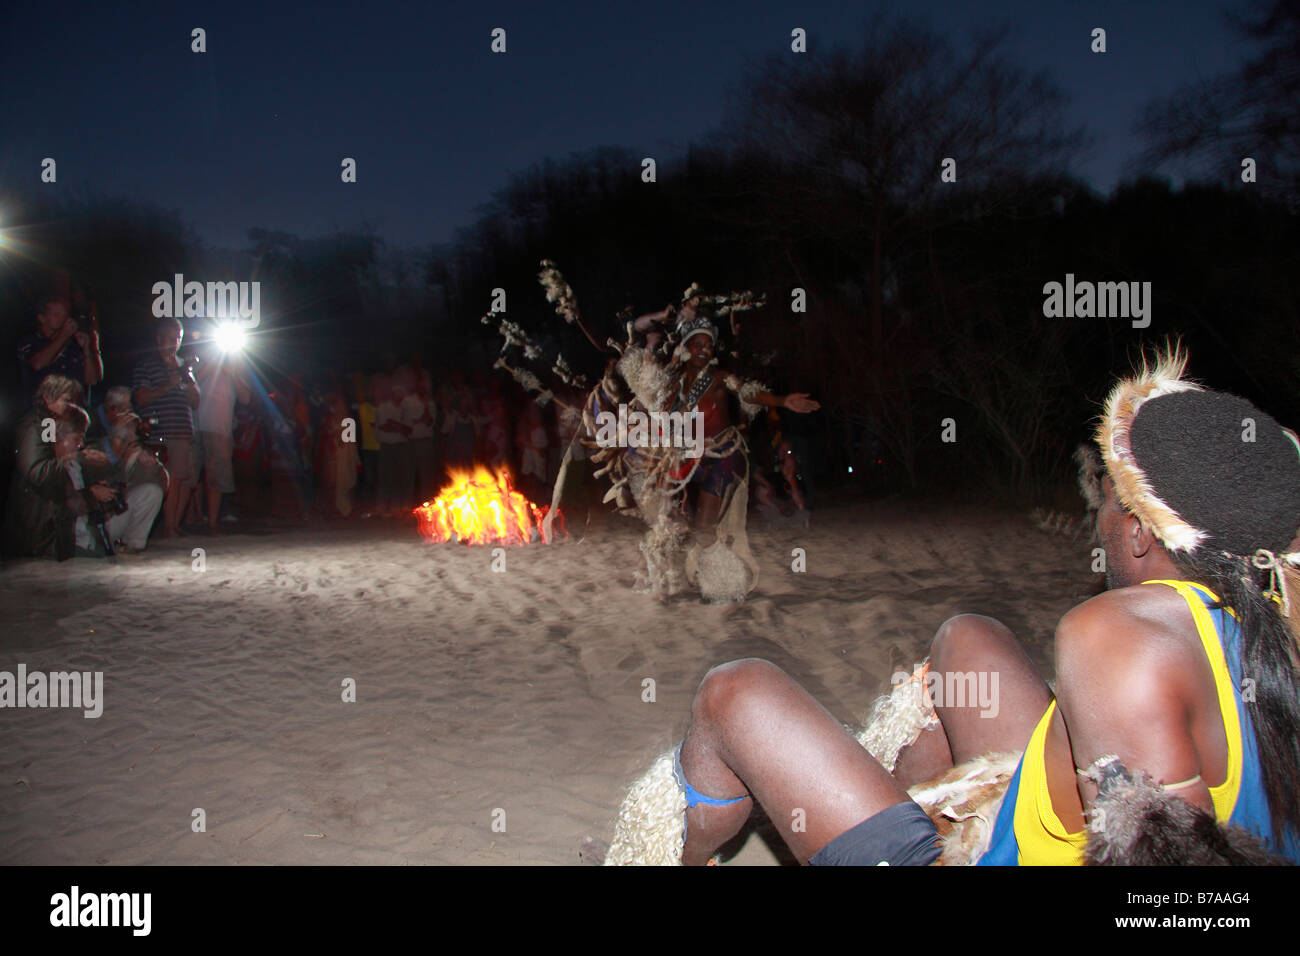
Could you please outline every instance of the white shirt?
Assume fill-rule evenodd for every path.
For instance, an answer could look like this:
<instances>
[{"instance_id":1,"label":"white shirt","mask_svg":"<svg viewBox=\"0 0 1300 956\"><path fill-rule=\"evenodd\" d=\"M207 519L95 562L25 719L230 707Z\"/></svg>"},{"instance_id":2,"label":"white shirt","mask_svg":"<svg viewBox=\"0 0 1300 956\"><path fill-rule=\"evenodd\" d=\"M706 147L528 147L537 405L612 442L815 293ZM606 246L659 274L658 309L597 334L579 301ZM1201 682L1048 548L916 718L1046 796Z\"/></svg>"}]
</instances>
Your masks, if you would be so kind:
<instances>
[{"instance_id":1,"label":"white shirt","mask_svg":"<svg viewBox=\"0 0 1300 956\"><path fill-rule=\"evenodd\" d=\"M195 418L197 430L218 433L230 438L233 434L233 420L236 396L230 375L213 362L200 364L196 372L196 380L200 389L200 402Z\"/></svg>"},{"instance_id":2,"label":"white shirt","mask_svg":"<svg viewBox=\"0 0 1300 956\"><path fill-rule=\"evenodd\" d=\"M436 419L436 406L431 398L426 402L417 395L412 394L405 397L401 406L401 420L412 427L411 439L432 438L434 431L433 420ZM430 422L416 422L428 410L430 417Z\"/></svg>"},{"instance_id":3,"label":"white shirt","mask_svg":"<svg viewBox=\"0 0 1300 956\"><path fill-rule=\"evenodd\" d=\"M400 408L389 400L377 405L375 412L375 431L378 442L382 445L403 443L407 441L407 436L395 431L386 430L382 426L390 422L400 422L402 418Z\"/></svg>"},{"instance_id":4,"label":"white shirt","mask_svg":"<svg viewBox=\"0 0 1300 956\"><path fill-rule=\"evenodd\" d=\"M86 550L93 550L90 538L87 517L83 516L78 516L75 523L75 543L77 547ZM85 486L84 479L79 461L73 460L65 467L76 490L84 490Z\"/></svg>"}]
</instances>

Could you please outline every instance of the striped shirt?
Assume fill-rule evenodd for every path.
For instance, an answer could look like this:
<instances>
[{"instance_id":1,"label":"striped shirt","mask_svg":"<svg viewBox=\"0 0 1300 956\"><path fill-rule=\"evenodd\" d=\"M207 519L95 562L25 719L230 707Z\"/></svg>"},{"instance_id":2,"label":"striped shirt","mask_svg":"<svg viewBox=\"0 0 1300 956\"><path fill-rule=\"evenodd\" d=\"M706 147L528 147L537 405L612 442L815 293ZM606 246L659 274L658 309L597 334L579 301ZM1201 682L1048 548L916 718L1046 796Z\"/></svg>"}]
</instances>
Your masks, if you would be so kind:
<instances>
[{"instance_id":1,"label":"striped shirt","mask_svg":"<svg viewBox=\"0 0 1300 956\"><path fill-rule=\"evenodd\" d=\"M158 419L155 429L167 440L191 441L194 433L194 420L192 410L181 389L181 384L177 384L151 404L136 409L145 420ZM132 385L133 397L140 388L154 389L167 383L172 370L165 365L155 350L135 366Z\"/></svg>"}]
</instances>

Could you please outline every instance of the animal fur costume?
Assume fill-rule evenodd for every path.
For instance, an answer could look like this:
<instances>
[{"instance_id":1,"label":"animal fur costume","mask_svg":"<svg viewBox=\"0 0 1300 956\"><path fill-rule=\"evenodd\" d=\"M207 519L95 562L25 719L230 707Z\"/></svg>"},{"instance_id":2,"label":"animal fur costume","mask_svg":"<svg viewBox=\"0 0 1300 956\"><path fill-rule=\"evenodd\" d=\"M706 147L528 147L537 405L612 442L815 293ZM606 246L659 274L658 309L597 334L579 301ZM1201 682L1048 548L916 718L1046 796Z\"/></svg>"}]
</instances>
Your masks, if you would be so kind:
<instances>
[{"instance_id":1,"label":"animal fur costume","mask_svg":"<svg viewBox=\"0 0 1300 956\"><path fill-rule=\"evenodd\" d=\"M718 603L740 602L757 584L759 568L747 542L746 521L748 502L748 451L741 432L734 425L704 439L702 456L682 475L683 449L671 447L645 448L600 447L594 439L597 432L596 416L603 411L615 412L620 404L639 412L669 411L676 395L681 374L680 355L671 360L636 342L629 322L628 339L618 358L609 364L600 384L589 393L582 409L582 426L566 451L556 482L550 514L556 513L575 444L581 442L599 468L595 477L608 478L612 484L602 501L613 501L622 513L640 518L649 527L640 545L647 567L638 576L637 589L671 595L683 590L683 572L677 561L689 534L680 504L700 462L739 453L744 460L746 478L733 480L725 492L716 529L717 539L707 550L692 546L685 556L684 581L698 586L704 599ZM742 411L751 418L762 407L748 400L762 385L729 373L721 378L725 387L738 396Z\"/></svg>"},{"instance_id":2,"label":"animal fur costume","mask_svg":"<svg viewBox=\"0 0 1300 956\"><path fill-rule=\"evenodd\" d=\"M612 482L603 502L614 501L622 513L642 519L648 529L640 545L647 567L638 576L638 589L672 595L683 589L683 574L679 559L689 533L680 505L699 461L683 476L683 448L603 448L597 441L596 415L625 403L631 411L647 413L668 411L674 406L686 356L683 351L652 349L636 335L670 318L673 306L627 323L626 344L609 339L605 345L619 356L608 363L600 383L594 389L559 356L551 372L569 387L587 393L580 410L581 424L565 452L555 482L551 505L539 531L544 541L554 540L553 526L569 469L579 444L590 451L589 458L600 467L596 475ZM702 459L720 459L736 453L743 459L745 478L735 477L723 493L715 543L703 551L693 547L685 556L685 576L711 602L738 602L757 585L758 566L748 546L746 533L748 454L741 431L733 426L705 439ZM504 341L495 366L508 372L540 405L552 402L577 412L513 356L520 351L525 362L536 360L543 352L521 327L494 311L482 316L482 323L496 326ZM696 311L664 339L672 346L696 331L707 330L716 339L717 330L706 316L730 317L734 333L736 314L764 306L766 297L747 292L708 296L694 283L683 294L681 302ZM575 294L552 260L542 260L538 277L556 313L578 328L598 350L605 351L582 321ZM758 383L727 373L721 381L739 399L742 411L751 418L762 408L749 400L764 387Z\"/></svg>"},{"instance_id":3,"label":"animal fur costume","mask_svg":"<svg viewBox=\"0 0 1300 956\"><path fill-rule=\"evenodd\" d=\"M1245 829L1217 822L1214 816L1156 785L1142 772L1130 773L1115 755L1107 755L1086 771L1100 789L1089 815L1084 860L1088 865L1289 865ZM1109 397L1097 436L1107 473L1113 478L1120 501L1152 530L1169 550L1193 550L1207 537L1159 497L1133 455L1129 438L1139 407L1151 398L1201 388L1182 379L1186 357L1173 351L1117 385ZM972 865L987 851L998 811L1022 753L988 753L949 769L931 781L909 788L908 793L936 824L943 851L935 865ZM619 811L613 841L604 859L605 865L681 865L686 801L673 772L673 750L659 756L646 773L632 785ZM901 750L938 721L925 695L924 667L874 703L869 722L854 736L891 773ZM1079 455L1080 486L1092 510L1100 505L1099 478L1094 455ZM1274 562L1284 602L1289 578L1291 594L1299 594L1294 576L1297 555L1281 555Z\"/></svg>"}]
</instances>

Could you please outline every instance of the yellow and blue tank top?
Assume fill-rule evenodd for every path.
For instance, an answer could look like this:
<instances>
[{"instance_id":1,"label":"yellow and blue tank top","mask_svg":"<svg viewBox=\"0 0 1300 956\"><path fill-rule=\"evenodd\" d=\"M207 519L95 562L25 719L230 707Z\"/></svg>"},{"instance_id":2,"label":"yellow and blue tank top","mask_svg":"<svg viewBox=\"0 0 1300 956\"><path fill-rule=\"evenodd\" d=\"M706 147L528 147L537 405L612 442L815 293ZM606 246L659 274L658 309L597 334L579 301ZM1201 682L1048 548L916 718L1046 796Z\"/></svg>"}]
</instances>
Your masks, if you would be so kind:
<instances>
[{"instance_id":1,"label":"yellow and blue tank top","mask_svg":"<svg viewBox=\"0 0 1300 956\"><path fill-rule=\"evenodd\" d=\"M1300 864L1300 838L1291 830L1280 847L1273 839L1269 809L1263 786L1255 735L1241 697L1241 633L1230 611L1210 607L1219 600L1212 592L1200 585L1184 581L1158 580L1143 582L1167 585L1177 590L1186 601L1194 617L1202 645L1213 672L1228 748L1228 774L1222 785L1209 789L1217 820L1240 826L1260 837L1269 848ZM989 849L977 865L1081 865L1087 832L1068 833L1055 813L1048 792L1045 761L1046 736L1057 706L1054 699L1036 726L1011 782L995 823Z\"/></svg>"}]
</instances>

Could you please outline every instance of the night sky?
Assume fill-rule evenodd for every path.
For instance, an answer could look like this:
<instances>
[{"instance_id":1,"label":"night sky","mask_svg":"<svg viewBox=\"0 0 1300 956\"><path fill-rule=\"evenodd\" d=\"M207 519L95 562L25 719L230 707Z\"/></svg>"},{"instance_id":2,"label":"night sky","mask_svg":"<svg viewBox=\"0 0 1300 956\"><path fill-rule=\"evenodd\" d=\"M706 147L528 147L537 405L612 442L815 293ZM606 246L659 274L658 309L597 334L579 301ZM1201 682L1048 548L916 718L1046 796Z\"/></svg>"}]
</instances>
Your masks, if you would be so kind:
<instances>
[{"instance_id":1,"label":"night sky","mask_svg":"<svg viewBox=\"0 0 1300 956\"><path fill-rule=\"evenodd\" d=\"M793 26L808 30L810 58L834 45L854 45L864 23L876 12L919 14L959 44L971 28L1005 22L1014 30L1010 49L1027 68L1046 68L1072 98L1068 121L1085 125L1095 142L1074 170L1104 193L1115 185L1138 146L1131 129L1144 102L1183 83L1233 67L1248 50L1225 23L1220 3L1173 0L1169 2L867 2L751 2L736 3L651 2L635 4L441 3L312 4L292 11L270 3L128 4L124 14L113 4L10 5L0 17L0 59L6 66L0 97L0 181L6 189L57 189L75 195L122 197L176 210L208 245L242 247L248 227L265 226L307 236L368 225L396 246L448 242L514 173L540 161L601 145L624 146L664 162L716 129L746 61L788 49ZM40 160L49 155L58 161L58 185L39 183ZM358 159L358 183L340 183L340 160L347 155ZM1106 27L1109 53L1090 53L1090 30ZM190 53L190 29L206 28L208 53ZM490 53L490 31L507 29L508 53Z\"/></svg>"}]
</instances>

